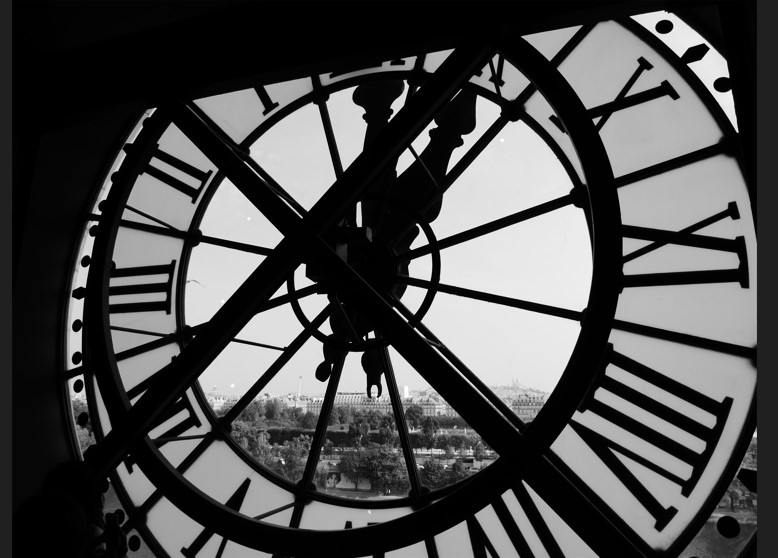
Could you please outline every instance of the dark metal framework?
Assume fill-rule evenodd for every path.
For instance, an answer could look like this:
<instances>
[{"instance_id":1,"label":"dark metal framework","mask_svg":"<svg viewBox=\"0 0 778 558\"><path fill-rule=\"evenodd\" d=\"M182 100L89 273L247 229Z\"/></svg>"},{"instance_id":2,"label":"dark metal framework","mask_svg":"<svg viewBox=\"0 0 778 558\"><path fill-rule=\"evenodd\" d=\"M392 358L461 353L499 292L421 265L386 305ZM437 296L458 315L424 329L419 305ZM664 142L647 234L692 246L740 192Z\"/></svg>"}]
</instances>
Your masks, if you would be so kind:
<instances>
[{"instance_id":1,"label":"dark metal framework","mask_svg":"<svg viewBox=\"0 0 778 558\"><path fill-rule=\"evenodd\" d=\"M167 117L178 124L241 190L266 214L286 236L280 247L272 252L262 247L231 244L245 251L268 255L267 259L210 323L184 333L180 343L188 349L160 375L139 402L130 408L128 396L119 392L116 367L109 353L110 335L108 324L108 280L111 262L105 260L120 222L115 221L109 230L102 216L119 214L124 201L120 195L112 195L100 215L91 216L98 224L92 268L104 271L90 274L85 319L89 351L85 356L85 368L113 370L113 380L100 375L100 389L112 413L113 431L85 456L96 480L104 478L133 449L152 481L204 525L215 525L221 534L249 546L258 539L274 553L297 547L300 556L316 554L325 544L362 553L378 540L387 541L387 549L419 540L450 527L465 516L441 513L442 507L475 510L491 501L483 486L512 487L521 501L528 501L521 484L512 485L519 474L550 504L568 502L554 508L568 510L562 518L579 533L599 533L584 539L602 556L652 555L651 550L631 534L619 518L605 512L596 495L584 493L570 481L562 463L543 455L589 387L590 377L566 371L557 390L529 430L486 395L470 387L474 380L433 349L421 330L415 331L391 309L392 302L377 294L372 286L335 256L322 237L349 208L365 188L435 114L495 47L476 35L470 44L457 49L445 66L435 74L348 170L336 165L337 182L318 205L304 215L286 204L278 186L271 183L232 146L217 136L193 106L179 100L203 93L198 86L171 87L156 117L163 124ZM430 495L422 494L420 481L411 474L418 512L395 523L351 531L314 533L302 538L294 529L266 528L202 497L166 463L152 443L142 438L253 314L275 302L270 297L299 262L298 253L322 266L349 288L338 294L382 317L381 334L432 382L440 383L440 393L456 407L471 410L466 418L500 454L502 459L470 482ZM590 307L582 317L582 333L570 362L596 364L611 327L635 332L638 326L613 320L619 284L619 219L614 187L585 192L576 187L575 204L592 205L586 213L592 230L595 265ZM600 185L614 182L602 145L583 106L551 66L513 39L499 38L496 47L528 75L551 102L577 146L588 179ZM749 139L753 118L745 118L739 136L731 132L723 143L666 164L667 169L733 149L742 149L747 168L756 143ZM592 2L582 19L657 9L656 3ZM755 349L684 337L682 342L755 359ZM153 154L129 151L130 162L114 180L117 185L139 171ZM732 74L739 115L744 114L742 96L750 87L741 67ZM311 458L300 487L293 517L299 520L316 459ZM546 25L546 9L530 4L537 17L527 17L527 28ZM187 237L192 242L228 243L198 235L196 231L168 232L162 234ZM667 554L679 553L700 525L691 525ZM726 24L728 44L740 44L739 59L744 59L742 42ZM337 380L336 365L326 399L331 409ZM389 383L395 415L399 419L397 385ZM564 4L570 10L559 18L579 21L579 11ZM616 188L641 178L637 175L616 179ZM215 433L235 419L236 411L222 419ZM434 379L445 375L462 379L445 385ZM511 533L517 547L526 545L520 532ZM323 314L311 320L313 330L327 318ZM753 173L747 172L756 211ZM496 127L485 134L484 143L500 130ZM77 112L92 109L88 98ZM135 94L137 103L147 103L147 96ZM553 539L545 535L547 548L554 548ZM376 56L385 57L389 50L378 49ZM737 460L733 458L727 470L733 471ZM310 330L294 342L302 344ZM281 76L287 71L280 68L272 75ZM322 410L324 425L330 409ZM434 44L449 44L447 36ZM320 423L317 434L320 439L324 430Z\"/></svg>"}]
</instances>

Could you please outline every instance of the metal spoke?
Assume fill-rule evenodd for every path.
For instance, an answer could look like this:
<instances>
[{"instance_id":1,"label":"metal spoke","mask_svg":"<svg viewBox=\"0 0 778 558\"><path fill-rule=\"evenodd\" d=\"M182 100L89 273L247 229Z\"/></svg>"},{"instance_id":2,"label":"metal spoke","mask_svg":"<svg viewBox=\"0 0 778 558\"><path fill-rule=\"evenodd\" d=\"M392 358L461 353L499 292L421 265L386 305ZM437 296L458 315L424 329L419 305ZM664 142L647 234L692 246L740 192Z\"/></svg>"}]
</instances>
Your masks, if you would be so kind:
<instances>
[{"instance_id":1,"label":"metal spoke","mask_svg":"<svg viewBox=\"0 0 778 558\"><path fill-rule=\"evenodd\" d=\"M583 312L518 299L445 284L434 284L430 281L409 277L403 277L398 279L404 284L421 288L432 289L440 292L490 303L515 308L577 321L582 320Z\"/></svg>"},{"instance_id":2,"label":"metal spoke","mask_svg":"<svg viewBox=\"0 0 778 558\"><path fill-rule=\"evenodd\" d=\"M279 346L266 344L254 341L245 340L245 339L236 338L232 340L232 343L242 344L252 346L274 350L278 351L282 351L286 350L286 347L281 347Z\"/></svg>"},{"instance_id":3,"label":"metal spoke","mask_svg":"<svg viewBox=\"0 0 778 558\"><path fill-rule=\"evenodd\" d=\"M298 289L293 293L288 293L271 299L257 309L257 314L275 308L282 306L294 300L300 300L311 295L318 293L318 285L309 285L309 286Z\"/></svg>"},{"instance_id":4,"label":"metal spoke","mask_svg":"<svg viewBox=\"0 0 778 558\"><path fill-rule=\"evenodd\" d=\"M229 240L211 236L204 235L198 231L191 233L170 227L162 227L124 219L120 221L120 226L163 236L184 239L182 240L190 239L194 245L201 244L208 244L260 255L267 255L271 253L272 249L251 244Z\"/></svg>"},{"instance_id":5,"label":"metal spoke","mask_svg":"<svg viewBox=\"0 0 778 558\"><path fill-rule=\"evenodd\" d=\"M420 247L397 256L397 261L407 261L421 257L428 254L435 249L445 249L503 229L518 223L543 215L567 206L573 203L573 197L571 193L551 201L532 207L472 228L439 240L434 246L428 245Z\"/></svg>"},{"instance_id":6,"label":"metal spoke","mask_svg":"<svg viewBox=\"0 0 778 558\"><path fill-rule=\"evenodd\" d=\"M316 316L312 322L310 327L301 332L265 372L244 394L238 401L219 421L219 425L223 428L232 423L237 417L261 392L266 386L312 336L314 329L318 328L328 318L332 308L328 305L325 309Z\"/></svg>"},{"instance_id":7,"label":"metal spoke","mask_svg":"<svg viewBox=\"0 0 778 558\"><path fill-rule=\"evenodd\" d=\"M395 416L395 422L408 473L409 481L411 488L411 495L417 497L421 496L421 483L413 451L410 440L410 436L401 399L389 353L387 346L380 349L383 366L383 370L393 412Z\"/></svg>"},{"instance_id":8,"label":"metal spoke","mask_svg":"<svg viewBox=\"0 0 778 558\"><path fill-rule=\"evenodd\" d=\"M325 95L322 91L322 87L318 75L314 75L312 78L314 90L317 94L315 102L318 107L330 155L335 173L336 179L341 177L343 173L343 168L336 140L334 133Z\"/></svg>"},{"instance_id":9,"label":"metal spoke","mask_svg":"<svg viewBox=\"0 0 778 558\"><path fill-rule=\"evenodd\" d=\"M325 438L341 375L348 351L341 349L334 363L321 409L316 429L314 433L308 458L302 478L298 484L299 491L297 495L294 509L290 523L290 527L299 527L304 507L306 503L306 494L313 485L314 477L318 463L322 445Z\"/></svg>"}]
</instances>

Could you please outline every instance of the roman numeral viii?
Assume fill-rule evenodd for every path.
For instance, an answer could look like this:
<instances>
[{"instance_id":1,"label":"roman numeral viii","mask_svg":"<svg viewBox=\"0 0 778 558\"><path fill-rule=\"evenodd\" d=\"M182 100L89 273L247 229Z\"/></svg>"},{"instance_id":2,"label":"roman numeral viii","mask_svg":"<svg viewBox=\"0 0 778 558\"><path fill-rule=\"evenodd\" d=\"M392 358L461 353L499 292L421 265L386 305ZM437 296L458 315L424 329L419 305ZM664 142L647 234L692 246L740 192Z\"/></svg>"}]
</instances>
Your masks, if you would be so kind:
<instances>
[{"instance_id":1,"label":"roman numeral viii","mask_svg":"<svg viewBox=\"0 0 778 558\"><path fill-rule=\"evenodd\" d=\"M601 368L597 391L590 393L579 408L580 413L597 415L639 439L638 443L624 441L630 448L614 439L621 436L612 428L605 426L586 426L576 417L571 422L571 427L655 520L655 530L661 531L677 512L677 508L663 506L616 454L624 456L676 484L683 496L689 496L709 462L732 406L732 398L714 399L685 384L656 371L616 351L609 345L607 349L607 362L627 373L627 376L650 384L651 389L638 389L605 373L605 366ZM691 467L691 473L684 478L658 463L658 449ZM673 437L667 436L664 424L668 424L702 441L705 448L701 451L696 451ZM634 406L664 422L652 420L649 425L634 418ZM603 397L603 390L618 396L619 400ZM705 424L696 419L708 415L711 419Z\"/></svg>"},{"instance_id":2,"label":"roman numeral viii","mask_svg":"<svg viewBox=\"0 0 778 558\"><path fill-rule=\"evenodd\" d=\"M156 311L165 311L167 315L171 313L171 299L173 275L175 270L176 261L172 260L169 264L117 268L112 270L110 278L112 282L109 286L109 297L131 297L136 298L138 294L142 300L133 300L121 299L124 303L114 298L114 302L109 302L109 313L149 312ZM162 300L147 300L146 295L160 295L165 295ZM136 283L135 279L143 279Z\"/></svg>"}]
</instances>

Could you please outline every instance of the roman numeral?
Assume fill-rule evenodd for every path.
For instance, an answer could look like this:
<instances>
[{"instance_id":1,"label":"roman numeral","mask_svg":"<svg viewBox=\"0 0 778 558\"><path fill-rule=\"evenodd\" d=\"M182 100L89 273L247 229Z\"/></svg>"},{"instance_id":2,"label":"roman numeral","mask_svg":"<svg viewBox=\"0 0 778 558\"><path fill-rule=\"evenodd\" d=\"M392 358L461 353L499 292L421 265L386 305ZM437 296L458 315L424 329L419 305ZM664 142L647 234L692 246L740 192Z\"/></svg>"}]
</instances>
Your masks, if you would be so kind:
<instances>
[{"instance_id":1,"label":"roman numeral","mask_svg":"<svg viewBox=\"0 0 778 558\"><path fill-rule=\"evenodd\" d=\"M152 159L146 168L143 172L161 181L169 186L186 195L192 199L192 203L196 202L200 192L207 182L212 173L211 170L203 171L180 159L164 151L157 147L152 155ZM152 165L154 159L167 164L181 173L188 179L189 183L157 167ZM194 187L191 183L195 183Z\"/></svg>"},{"instance_id":2,"label":"roman numeral","mask_svg":"<svg viewBox=\"0 0 778 558\"><path fill-rule=\"evenodd\" d=\"M159 448L181 436L191 429L202 426L202 423L188 396L185 394L168 408L154 425L151 430L155 429L164 424L167 428L164 432L156 437L152 442ZM147 389L154 381L155 376L151 376L127 392L128 397L132 399ZM133 470L133 466L137 463L131 453L125 460L125 464L131 474ZM183 415L178 417L183 411Z\"/></svg>"},{"instance_id":3,"label":"roman numeral","mask_svg":"<svg viewBox=\"0 0 778 558\"><path fill-rule=\"evenodd\" d=\"M498 96L502 96L501 89L506 83L504 79L505 59L502 55L498 53L488 61L486 65L473 76L481 79L475 82L483 87L492 87ZM483 78L484 72L486 70L487 76ZM489 86L487 82L493 84Z\"/></svg>"},{"instance_id":4,"label":"roman numeral","mask_svg":"<svg viewBox=\"0 0 778 558\"><path fill-rule=\"evenodd\" d=\"M698 230L728 217L735 220L740 218L736 202L730 202L726 209L679 231L669 231L645 227L622 225L622 235L631 238L651 241L651 243L624 256L624 264L669 244L688 246L702 249L727 252L737 255L739 262L737 267L729 269L624 275L623 287L659 286L731 282L737 282L744 288L748 288L749 282L747 255L745 240L742 236L730 239L694 234Z\"/></svg>"},{"instance_id":5,"label":"roman numeral","mask_svg":"<svg viewBox=\"0 0 778 558\"><path fill-rule=\"evenodd\" d=\"M668 81L664 80L658 85L650 89L628 95L637 80L644 72L653 69L652 64L640 56L637 61L638 66L614 100L588 109L587 112L592 119L599 118L594 128L599 132L610 118L616 112L666 96L674 100L680 99L679 95ZM566 132L561 121L553 114L550 119L561 131Z\"/></svg>"},{"instance_id":6,"label":"roman numeral","mask_svg":"<svg viewBox=\"0 0 778 558\"><path fill-rule=\"evenodd\" d=\"M126 278L138 278L162 275L167 275L167 279L160 281L153 281L121 285L109 285L109 296L140 295L160 293L164 294L164 300L152 301L142 301L119 303L109 303L109 313L113 314L118 313L164 311L169 315L171 312L171 300L172 284L176 261L172 260L169 264L131 267L114 269L111 273L111 279Z\"/></svg>"},{"instance_id":7,"label":"roman numeral","mask_svg":"<svg viewBox=\"0 0 778 558\"><path fill-rule=\"evenodd\" d=\"M656 531L662 531L677 512L676 508L663 506L616 455L622 455L676 484L683 496L689 496L709 462L721 434L733 401L729 396L719 401L613 350L613 345L608 345L606 357L608 362L659 390L653 391L639 390L605 374L605 365L599 370L600 378L596 392L591 392L579 408L579 412L595 414L647 443L650 447L640 444L640 449L630 449L611 438L615 433L601 427L597 429L584 425L576 417L570 423L572 428L648 512L654 518ZM618 408L593 396L602 390L607 391L705 443L705 449L699 453L660 431L657 426L651 426L633 418L622 404ZM692 471L687 478L683 478L654 462L657 449L690 466ZM688 405L713 417L714 425L708 426L678 410L678 398Z\"/></svg>"},{"instance_id":8,"label":"roman numeral","mask_svg":"<svg viewBox=\"0 0 778 558\"><path fill-rule=\"evenodd\" d=\"M181 553L188 558L195 558L215 533L208 528L204 528L201 532L189 546L181 548ZM242 505L250 484L250 478L246 478L231 497L227 501L225 505L233 510L238 511ZM227 538L222 538L222 541L216 554L215 558L220 558L222 555L227 542Z\"/></svg>"},{"instance_id":9,"label":"roman numeral","mask_svg":"<svg viewBox=\"0 0 778 558\"><path fill-rule=\"evenodd\" d=\"M256 92L262 104L264 109L262 114L265 116L274 110L279 106L279 103L272 100L263 85L255 88L255 92Z\"/></svg>"},{"instance_id":10,"label":"roman numeral","mask_svg":"<svg viewBox=\"0 0 778 558\"><path fill-rule=\"evenodd\" d=\"M494 558L498 558L497 552L478 521L475 517L470 517L466 522L472 546L474 558L486 558L490 557Z\"/></svg>"},{"instance_id":11,"label":"roman numeral","mask_svg":"<svg viewBox=\"0 0 778 558\"><path fill-rule=\"evenodd\" d=\"M474 557L485 557L489 555L495 557L499 556L499 552L489 537L489 533L495 540L506 535L518 555L531 557L535 556L528 540L529 533L523 532L514 515L503 496L499 496L491 503L491 510L496 516L505 534L497 532L497 522L487 517L486 521L487 529L483 528L476 517L468 519L467 524L473 546ZM511 505L518 505L526 516L536 539L542 546L546 554L551 558L563 558L562 551L535 503L523 483L519 483L510 490L517 500ZM510 498L511 492L505 494Z\"/></svg>"}]
</instances>

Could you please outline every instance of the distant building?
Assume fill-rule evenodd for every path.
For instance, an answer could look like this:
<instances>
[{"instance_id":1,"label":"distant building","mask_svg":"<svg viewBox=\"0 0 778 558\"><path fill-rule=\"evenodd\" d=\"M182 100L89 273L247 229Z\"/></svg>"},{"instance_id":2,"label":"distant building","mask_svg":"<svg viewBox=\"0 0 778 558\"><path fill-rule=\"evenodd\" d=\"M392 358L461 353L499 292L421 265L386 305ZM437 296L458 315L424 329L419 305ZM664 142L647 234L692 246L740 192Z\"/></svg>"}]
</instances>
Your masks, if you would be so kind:
<instances>
[{"instance_id":1,"label":"distant building","mask_svg":"<svg viewBox=\"0 0 778 558\"><path fill-rule=\"evenodd\" d=\"M418 396L407 398L403 401L403 407L406 408L411 405L417 405L422 408L423 416L448 416L448 411L451 407L434 396L424 395L426 396Z\"/></svg>"},{"instance_id":2,"label":"distant building","mask_svg":"<svg viewBox=\"0 0 778 558\"><path fill-rule=\"evenodd\" d=\"M392 413L391 401L388 396L369 398L364 393L356 392L342 392L335 395L334 404L335 407L352 407L363 410L375 410L381 413ZM307 410L316 414L320 414L324 399L324 397L312 397L307 402Z\"/></svg>"},{"instance_id":3,"label":"distant building","mask_svg":"<svg viewBox=\"0 0 778 558\"><path fill-rule=\"evenodd\" d=\"M215 387L211 392L207 392L204 394L207 401L215 411L219 411L223 407L229 403L233 404L239 400L238 396L234 395L227 395L217 392Z\"/></svg>"},{"instance_id":4,"label":"distant building","mask_svg":"<svg viewBox=\"0 0 778 558\"><path fill-rule=\"evenodd\" d=\"M385 396L369 398L362 392L342 392L335 395L334 406L346 407L350 406L364 411L374 410L380 413L393 413L390 396ZM424 416L448 416L450 407L434 396L415 396L403 398L402 403L404 409L411 405L418 405L422 410ZM307 410L319 415L320 413L324 398L319 396L307 400Z\"/></svg>"},{"instance_id":5,"label":"distant building","mask_svg":"<svg viewBox=\"0 0 778 558\"><path fill-rule=\"evenodd\" d=\"M538 395L529 393L525 393L514 400L511 406L513 410L519 418L525 422L530 422L535 418L545 402L545 395Z\"/></svg>"}]
</instances>

